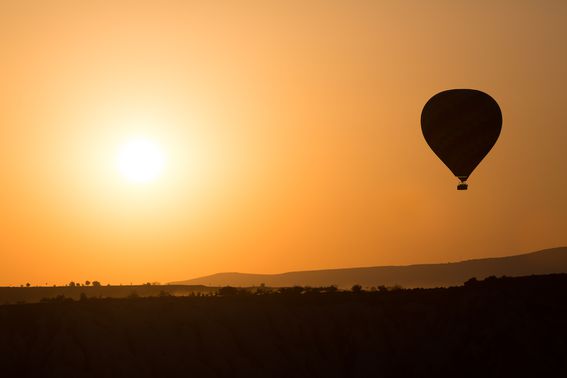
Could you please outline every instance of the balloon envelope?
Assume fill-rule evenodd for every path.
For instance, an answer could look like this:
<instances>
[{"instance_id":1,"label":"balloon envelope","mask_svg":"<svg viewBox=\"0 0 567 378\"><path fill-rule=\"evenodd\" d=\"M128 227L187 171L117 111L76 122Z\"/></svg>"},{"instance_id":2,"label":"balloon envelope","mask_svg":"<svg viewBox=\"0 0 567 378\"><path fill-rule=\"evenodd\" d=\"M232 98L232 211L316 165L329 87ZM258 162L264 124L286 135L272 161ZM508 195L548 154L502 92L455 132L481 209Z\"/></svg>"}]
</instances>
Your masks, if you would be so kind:
<instances>
[{"instance_id":1,"label":"balloon envelope","mask_svg":"<svg viewBox=\"0 0 567 378\"><path fill-rule=\"evenodd\" d=\"M464 182L492 148L500 135L502 123L502 116L500 108L494 99L484 92L470 89L453 89L438 93L429 100L424 107L421 116L421 126L424 137L429 146L457 178ZM466 186L458 189L466 189Z\"/></svg>"}]
</instances>

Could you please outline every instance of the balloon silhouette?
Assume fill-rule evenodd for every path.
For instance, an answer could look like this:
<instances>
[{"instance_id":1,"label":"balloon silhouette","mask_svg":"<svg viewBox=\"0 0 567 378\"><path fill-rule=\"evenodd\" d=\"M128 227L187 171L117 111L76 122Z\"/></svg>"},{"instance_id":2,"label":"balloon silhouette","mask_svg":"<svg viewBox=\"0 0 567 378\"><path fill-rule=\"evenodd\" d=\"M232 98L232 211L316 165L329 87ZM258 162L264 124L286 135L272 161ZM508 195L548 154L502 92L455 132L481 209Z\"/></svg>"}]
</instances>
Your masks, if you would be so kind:
<instances>
[{"instance_id":1,"label":"balloon silhouette","mask_svg":"<svg viewBox=\"0 0 567 378\"><path fill-rule=\"evenodd\" d=\"M461 182L457 187L458 190L465 190L469 187L466 181L473 171L492 148L500 135L502 123L502 113L496 101L486 93L477 90L467 89L453 89L438 93L425 104L421 116L421 125L423 136L432 150Z\"/></svg>"}]
</instances>

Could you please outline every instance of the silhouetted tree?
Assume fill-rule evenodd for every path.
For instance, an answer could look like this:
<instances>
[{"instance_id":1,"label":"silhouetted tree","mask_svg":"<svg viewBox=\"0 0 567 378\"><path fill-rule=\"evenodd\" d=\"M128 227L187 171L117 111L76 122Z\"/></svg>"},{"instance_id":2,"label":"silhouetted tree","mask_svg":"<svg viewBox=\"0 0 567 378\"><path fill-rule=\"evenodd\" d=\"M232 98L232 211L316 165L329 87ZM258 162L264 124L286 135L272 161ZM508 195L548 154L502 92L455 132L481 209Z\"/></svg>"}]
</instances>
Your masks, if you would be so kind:
<instances>
[{"instance_id":1,"label":"silhouetted tree","mask_svg":"<svg viewBox=\"0 0 567 378\"><path fill-rule=\"evenodd\" d=\"M469 287L478 284L479 281L475 278L477 277L473 277L469 279L464 283L464 286Z\"/></svg>"},{"instance_id":2,"label":"silhouetted tree","mask_svg":"<svg viewBox=\"0 0 567 378\"><path fill-rule=\"evenodd\" d=\"M356 285L353 285L351 289L353 293L358 293L362 292L362 286L358 284L354 284Z\"/></svg>"},{"instance_id":3,"label":"silhouetted tree","mask_svg":"<svg viewBox=\"0 0 567 378\"><path fill-rule=\"evenodd\" d=\"M92 283L88 280L85 281L85 286L88 286Z\"/></svg>"},{"instance_id":4,"label":"silhouetted tree","mask_svg":"<svg viewBox=\"0 0 567 378\"><path fill-rule=\"evenodd\" d=\"M325 288L325 292L330 293L334 293L338 291L338 290L337 286L333 285L330 286L326 287Z\"/></svg>"},{"instance_id":5,"label":"silhouetted tree","mask_svg":"<svg viewBox=\"0 0 567 378\"><path fill-rule=\"evenodd\" d=\"M30 283L26 283L26 287L30 288L29 287L31 286Z\"/></svg>"},{"instance_id":6,"label":"silhouetted tree","mask_svg":"<svg viewBox=\"0 0 567 378\"><path fill-rule=\"evenodd\" d=\"M72 280L69 284L70 287L75 287L76 285L77 284L73 281Z\"/></svg>"},{"instance_id":7,"label":"silhouetted tree","mask_svg":"<svg viewBox=\"0 0 567 378\"><path fill-rule=\"evenodd\" d=\"M484 282L488 283L492 283L496 281L497 281L497 277L493 275L489 276L484 279Z\"/></svg>"},{"instance_id":8,"label":"silhouetted tree","mask_svg":"<svg viewBox=\"0 0 567 378\"><path fill-rule=\"evenodd\" d=\"M98 281L93 281L92 284L93 287L100 287L101 285L102 284Z\"/></svg>"}]
</instances>

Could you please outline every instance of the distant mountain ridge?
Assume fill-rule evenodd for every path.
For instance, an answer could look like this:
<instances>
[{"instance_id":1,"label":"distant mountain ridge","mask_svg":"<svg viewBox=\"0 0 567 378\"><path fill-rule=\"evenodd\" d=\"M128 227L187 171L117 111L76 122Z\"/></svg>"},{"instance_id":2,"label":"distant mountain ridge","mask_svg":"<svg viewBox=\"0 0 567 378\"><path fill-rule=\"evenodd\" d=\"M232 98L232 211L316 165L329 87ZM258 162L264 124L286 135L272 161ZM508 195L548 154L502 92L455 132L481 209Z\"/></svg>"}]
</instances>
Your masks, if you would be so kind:
<instances>
[{"instance_id":1,"label":"distant mountain ridge","mask_svg":"<svg viewBox=\"0 0 567 378\"><path fill-rule=\"evenodd\" d=\"M383 285L387 286L400 285L407 288L419 287L428 288L460 285L471 277L481 279L490 276L522 276L538 274L567 273L567 247L558 247L524 254L502 257L475 259L452 263L407 265L403 266L386 266L300 271L277 274L220 273L188 280L168 283L172 285L242 286L257 286L261 284L272 287L284 287L297 285L304 286L324 286L335 285L341 288L350 288L354 283L367 287Z\"/></svg>"}]
</instances>

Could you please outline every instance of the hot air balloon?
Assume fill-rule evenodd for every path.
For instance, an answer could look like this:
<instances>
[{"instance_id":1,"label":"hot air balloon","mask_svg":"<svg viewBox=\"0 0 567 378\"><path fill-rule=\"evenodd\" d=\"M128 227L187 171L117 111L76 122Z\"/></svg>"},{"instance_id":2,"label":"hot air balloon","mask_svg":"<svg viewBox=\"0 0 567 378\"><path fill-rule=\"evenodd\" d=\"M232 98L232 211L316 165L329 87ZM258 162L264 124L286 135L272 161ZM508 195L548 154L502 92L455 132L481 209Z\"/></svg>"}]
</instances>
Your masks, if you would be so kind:
<instances>
[{"instance_id":1,"label":"hot air balloon","mask_svg":"<svg viewBox=\"0 0 567 378\"><path fill-rule=\"evenodd\" d=\"M500 135L502 123L502 113L496 101L489 95L481 91L469 89L452 89L435 94L425 105L421 114L421 126L423 135L427 143L433 151L460 181L457 187L458 190L464 190L468 188L467 180L473 171L493 147Z\"/></svg>"}]
</instances>

